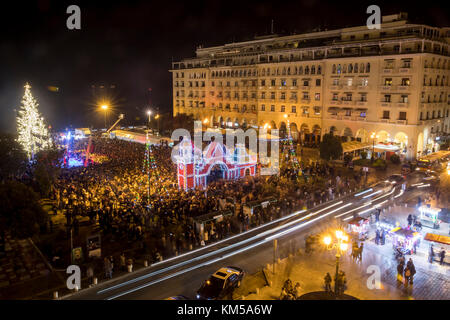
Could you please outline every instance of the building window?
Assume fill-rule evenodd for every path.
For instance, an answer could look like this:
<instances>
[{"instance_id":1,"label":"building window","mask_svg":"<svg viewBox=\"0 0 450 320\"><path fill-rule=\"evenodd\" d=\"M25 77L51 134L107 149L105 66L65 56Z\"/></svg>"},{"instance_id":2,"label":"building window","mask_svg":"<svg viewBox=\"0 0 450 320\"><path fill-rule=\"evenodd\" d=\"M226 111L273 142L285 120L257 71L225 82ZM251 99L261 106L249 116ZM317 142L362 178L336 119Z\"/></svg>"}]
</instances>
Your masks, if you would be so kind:
<instances>
[{"instance_id":1,"label":"building window","mask_svg":"<svg viewBox=\"0 0 450 320\"><path fill-rule=\"evenodd\" d=\"M292 79L292 86L297 86L297 79Z\"/></svg>"},{"instance_id":2,"label":"building window","mask_svg":"<svg viewBox=\"0 0 450 320\"><path fill-rule=\"evenodd\" d=\"M261 111L265 111L265 105L263 105L265 104L261 105Z\"/></svg>"},{"instance_id":3,"label":"building window","mask_svg":"<svg viewBox=\"0 0 450 320\"><path fill-rule=\"evenodd\" d=\"M410 86L410 79L408 78L402 78L402 80L401 85L404 86Z\"/></svg>"},{"instance_id":4,"label":"building window","mask_svg":"<svg viewBox=\"0 0 450 320\"><path fill-rule=\"evenodd\" d=\"M271 105L271 112L275 112L275 106L273 105Z\"/></svg>"},{"instance_id":5,"label":"building window","mask_svg":"<svg viewBox=\"0 0 450 320\"><path fill-rule=\"evenodd\" d=\"M366 73L369 73L370 71L370 63L367 63L366 68Z\"/></svg>"},{"instance_id":6,"label":"building window","mask_svg":"<svg viewBox=\"0 0 450 320\"><path fill-rule=\"evenodd\" d=\"M338 93L333 93L332 101L333 99L333 101L337 101L338 99Z\"/></svg>"},{"instance_id":7,"label":"building window","mask_svg":"<svg viewBox=\"0 0 450 320\"><path fill-rule=\"evenodd\" d=\"M387 86L392 86L392 78L385 78L384 85Z\"/></svg>"},{"instance_id":8,"label":"building window","mask_svg":"<svg viewBox=\"0 0 450 320\"><path fill-rule=\"evenodd\" d=\"M304 80L303 82L303 86L307 87L308 85L309 87L309 81L308 80Z\"/></svg>"},{"instance_id":9,"label":"building window","mask_svg":"<svg viewBox=\"0 0 450 320\"><path fill-rule=\"evenodd\" d=\"M401 95L400 102L405 103L409 102L408 101L408 95Z\"/></svg>"},{"instance_id":10,"label":"building window","mask_svg":"<svg viewBox=\"0 0 450 320\"><path fill-rule=\"evenodd\" d=\"M271 86L275 86L276 84L276 83L275 79L272 79L271 82Z\"/></svg>"},{"instance_id":11,"label":"building window","mask_svg":"<svg viewBox=\"0 0 450 320\"><path fill-rule=\"evenodd\" d=\"M342 65L338 64L337 69L337 74L341 74L341 66Z\"/></svg>"},{"instance_id":12,"label":"building window","mask_svg":"<svg viewBox=\"0 0 450 320\"><path fill-rule=\"evenodd\" d=\"M361 95L360 101L364 101L362 102L367 101L367 94L363 93Z\"/></svg>"},{"instance_id":13,"label":"building window","mask_svg":"<svg viewBox=\"0 0 450 320\"><path fill-rule=\"evenodd\" d=\"M305 75L308 75L309 73L309 66L306 66L305 69Z\"/></svg>"},{"instance_id":14,"label":"building window","mask_svg":"<svg viewBox=\"0 0 450 320\"><path fill-rule=\"evenodd\" d=\"M321 66L319 65L318 67L317 74L320 75L321 73Z\"/></svg>"},{"instance_id":15,"label":"building window","mask_svg":"<svg viewBox=\"0 0 450 320\"><path fill-rule=\"evenodd\" d=\"M282 104L280 112L285 112L285 106L283 105Z\"/></svg>"},{"instance_id":16,"label":"building window","mask_svg":"<svg viewBox=\"0 0 450 320\"><path fill-rule=\"evenodd\" d=\"M423 120L423 112L420 112L420 120Z\"/></svg>"},{"instance_id":17,"label":"building window","mask_svg":"<svg viewBox=\"0 0 450 320\"><path fill-rule=\"evenodd\" d=\"M275 99L275 92L271 92L271 99Z\"/></svg>"},{"instance_id":18,"label":"building window","mask_svg":"<svg viewBox=\"0 0 450 320\"><path fill-rule=\"evenodd\" d=\"M315 70L316 72L315 67L316 66L312 66L311 69L311 74L315 74Z\"/></svg>"},{"instance_id":19,"label":"building window","mask_svg":"<svg viewBox=\"0 0 450 320\"><path fill-rule=\"evenodd\" d=\"M345 112L345 116L351 116L351 109L346 109Z\"/></svg>"},{"instance_id":20,"label":"building window","mask_svg":"<svg viewBox=\"0 0 450 320\"><path fill-rule=\"evenodd\" d=\"M354 68L354 73L358 73L358 63L355 63Z\"/></svg>"},{"instance_id":21,"label":"building window","mask_svg":"<svg viewBox=\"0 0 450 320\"><path fill-rule=\"evenodd\" d=\"M286 80L285 79L281 79L280 84L281 82L281 86L286 86Z\"/></svg>"},{"instance_id":22,"label":"building window","mask_svg":"<svg viewBox=\"0 0 450 320\"><path fill-rule=\"evenodd\" d=\"M286 96L285 92L282 92L281 95L280 99L281 98L283 100L285 100Z\"/></svg>"},{"instance_id":23,"label":"building window","mask_svg":"<svg viewBox=\"0 0 450 320\"><path fill-rule=\"evenodd\" d=\"M390 112L388 111L383 111L383 119L389 119L390 117Z\"/></svg>"},{"instance_id":24,"label":"building window","mask_svg":"<svg viewBox=\"0 0 450 320\"><path fill-rule=\"evenodd\" d=\"M320 93L315 93L315 99L316 101L320 101Z\"/></svg>"},{"instance_id":25,"label":"building window","mask_svg":"<svg viewBox=\"0 0 450 320\"><path fill-rule=\"evenodd\" d=\"M321 79L316 79L316 86L321 86Z\"/></svg>"},{"instance_id":26,"label":"building window","mask_svg":"<svg viewBox=\"0 0 450 320\"><path fill-rule=\"evenodd\" d=\"M369 34L364 34L364 40L365 40L369 39Z\"/></svg>"},{"instance_id":27,"label":"building window","mask_svg":"<svg viewBox=\"0 0 450 320\"><path fill-rule=\"evenodd\" d=\"M296 113L296 106L292 106L291 108L291 112L294 113Z\"/></svg>"},{"instance_id":28,"label":"building window","mask_svg":"<svg viewBox=\"0 0 450 320\"><path fill-rule=\"evenodd\" d=\"M339 84L339 79L333 79L333 84L334 86L338 86Z\"/></svg>"},{"instance_id":29,"label":"building window","mask_svg":"<svg viewBox=\"0 0 450 320\"><path fill-rule=\"evenodd\" d=\"M332 69L332 73L335 74L336 72L336 66L337 65L333 64Z\"/></svg>"},{"instance_id":30,"label":"building window","mask_svg":"<svg viewBox=\"0 0 450 320\"><path fill-rule=\"evenodd\" d=\"M399 120L406 120L406 112L399 112Z\"/></svg>"},{"instance_id":31,"label":"building window","mask_svg":"<svg viewBox=\"0 0 450 320\"><path fill-rule=\"evenodd\" d=\"M348 78L347 81L347 86L351 87L353 84L353 78Z\"/></svg>"},{"instance_id":32,"label":"building window","mask_svg":"<svg viewBox=\"0 0 450 320\"><path fill-rule=\"evenodd\" d=\"M318 106L314 107L314 114L316 115L320 115L321 111L321 107L316 107Z\"/></svg>"},{"instance_id":33,"label":"building window","mask_svg":"<svg viewBox=\"0 0 450 320\"><path fill-rule=\"evenodd\" d=\"M391 102L391 95L384 95L384 102Z\"/></svg>"}]
</instances>

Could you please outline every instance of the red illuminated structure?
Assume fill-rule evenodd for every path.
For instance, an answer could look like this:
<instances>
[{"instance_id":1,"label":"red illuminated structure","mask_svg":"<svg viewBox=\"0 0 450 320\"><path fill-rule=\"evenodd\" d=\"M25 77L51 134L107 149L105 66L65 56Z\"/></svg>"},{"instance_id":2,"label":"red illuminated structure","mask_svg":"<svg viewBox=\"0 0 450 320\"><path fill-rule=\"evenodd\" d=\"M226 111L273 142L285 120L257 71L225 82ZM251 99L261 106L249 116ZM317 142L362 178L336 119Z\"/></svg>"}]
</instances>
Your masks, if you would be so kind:
<instances>
[{"instance_id":1,"label":"red illuminated structure","mask_svg":"<svg viewBox=\"0 0 450 320\"><path fill-rule=\"evenodd\" d=\"M198 148L196 148L191 140L185 138L177 145L178 151L176 156L178 183L179 187L187 190L198 187L205 188L213 178L218 178L228 180L235 180L247 176L254 176L256 173L257 156L248 152L243 144L236 144L234 150L229 150L224 144L213 141L207 146L203 152Z\"/></svg>"}]
</instances>

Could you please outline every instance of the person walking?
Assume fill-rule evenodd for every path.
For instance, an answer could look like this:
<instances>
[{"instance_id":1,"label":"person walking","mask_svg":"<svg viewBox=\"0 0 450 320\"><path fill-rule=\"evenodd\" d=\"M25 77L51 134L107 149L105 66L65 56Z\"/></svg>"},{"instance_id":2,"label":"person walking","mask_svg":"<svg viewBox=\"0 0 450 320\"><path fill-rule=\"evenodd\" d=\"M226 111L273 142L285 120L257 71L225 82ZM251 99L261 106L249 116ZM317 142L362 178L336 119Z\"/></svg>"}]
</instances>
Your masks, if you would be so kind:
<instances>
[{"instance_id":1,"label":"person walking","mask_svg":"<svg viewBox=\"0 0 450 320\"><path fill-rule=\"evenodd\" d=\"M400 260L397 266L397 278L398 282L402 283L403 281L404 265L404 261L402 260Z\"/></svg>"},{"instance_id":2,"label":"person walking","mask_svg":"<svg viewBox=\"0 0 450 320\"><path fill-rule=\"evenodd\" d=\"M326 275L324 278L325 287L325 291L329 293L331 292L331 284L332 280L331 276L328 271Z\"/></svg>"},{"instance_id":3,"label":"person walking","mask_svg":"<svg viewBox=\"0 0 450 320\"><path fill-rule=\"evenodd\" d=\"M122 254L120 256L120 270L122 271L126 271L126 259L123 251Z\"/></svg>"},{"instance_id":4,"label":"person walking","mask_svg":"<svg viewBox=\"0 0 450 320\"><path fill-rule=\"evenodd\" d=\"M443 265L446 253L445 249L442 247L441 246L441 250L439 254L440 260L440 265Z\"/></svg>"},{"instance_id":5,"label":"person walking","mask_svg":"<svg viewBox=\"0 0 450 320\"><path fill-rule=\"evenodd\" d=\"M364 243L361 243L360 247L358 249L358 258L359 262L362 262L362 256L364 245Z\"/></svg>"},{"instance_id":6,"label":"person walking","mask_svg":"<svg viewBox=\"0 0 450 320\"><path fill-rule=\"evenodd\" d=\"M412 260L412 258L410 258L407 263L407 268L409 272L408 280L411 285L413 285L413 279L416 272L415 266ZM405 276L406 278L406 273Z\"/></svg>"},{"instance_id":7,"label":"person walking","mask_svg":"<svg viewBox=\"0 0 450 320\"><path fill-rule=\"evenodd\" d=\"M430 247L428 258L429 261L432 265L434 257L435 256L433 244Z\"/></svg>"}]
</instances>

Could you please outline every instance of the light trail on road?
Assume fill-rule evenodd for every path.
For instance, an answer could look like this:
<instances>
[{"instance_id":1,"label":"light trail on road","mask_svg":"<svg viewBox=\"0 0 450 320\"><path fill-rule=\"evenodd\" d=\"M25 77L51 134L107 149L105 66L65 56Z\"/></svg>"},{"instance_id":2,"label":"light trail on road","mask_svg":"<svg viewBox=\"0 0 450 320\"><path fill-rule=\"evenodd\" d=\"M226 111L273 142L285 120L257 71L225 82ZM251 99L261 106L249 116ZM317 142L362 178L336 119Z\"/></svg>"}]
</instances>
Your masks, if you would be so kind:
<instances>
[{"instance_id":1,"label":"light trail on road","mask_svg":"<svg viewBox=\"0 0 450 320\"><path fill-rule=\"evenodd\" d=\"M219 249L176 264L150 273L139 277L110 287L97 292L97 294L102 294L164 273L210 257L230 250L236 247L245 245L252 241L265 237L261 240L234 251L213 259L199 263L198 264L154 280L136 287L114 295L106 299L109 300L116 299L150 286L202 267L210 265L238 254L252 249L258 246L265 244L274 239L282 237L307 226L326 217L353 204L349 203L336 207L344 202L341 200L324 208L310 213L305 216L299 218L261 233L249 238ZM209 245L209 247L225 242L242 235L281 221L294 217L306 211L305 209L294 213L253 229L227 239ZM339 215L341 216L368 206L372 204L376 200L383 197L379 197L356 208ZM151 265L155 266L195 252L188 252L188 253L159 262ZM301 222L332 208L334 209L310 220L302 223ZM384 191L380 190L366 196L367 197L377 194ZM359 213L360 215L373 209L370 208ZM197 249L196 253L207 248L206 247ZM291 227L292 225L301 223L301 224ZM353 215L345 219L346 220L350 219ZM365 193L373 191L369 189ZM392 191L385 196L394 193ZM381 203L388 202L386 200Z\"/></svg>"},{"instance_id":2,"label":"light trail on road","mask_svg":"<svg viewBox=\"0 0 450 320\"><path fill-rule=\"evenodd\" d=\"M102 294L136 282L141 281L159 274L184 266L193 262L201 260L217 254L221 252L229 250L237 246L240 246L257 239L265 236L268 234L273 233L279 230L287 227L293 224L300 222L309 217L317 214L323 211L343 203L343 201L339 201L320 210L288 223L266 231L255 236L217 250L208 253L179 263L156 271L150 273L122 283L98 291L97 294ZM305 210L300 211L305 213Z\"/></svg>"}]
</instances>

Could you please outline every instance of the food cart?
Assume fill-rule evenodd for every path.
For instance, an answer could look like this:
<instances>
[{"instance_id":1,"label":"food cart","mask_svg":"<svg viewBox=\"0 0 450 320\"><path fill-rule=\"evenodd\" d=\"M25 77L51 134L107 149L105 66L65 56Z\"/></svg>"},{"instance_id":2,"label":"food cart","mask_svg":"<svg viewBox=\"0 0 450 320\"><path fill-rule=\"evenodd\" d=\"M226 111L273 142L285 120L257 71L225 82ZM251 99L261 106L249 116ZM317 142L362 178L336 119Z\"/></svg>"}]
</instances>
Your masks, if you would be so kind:
<instances>
[{"instance_id":1,"label":"food cart","mask_svg":"<svg viewBox=\"0 0 450 320\"><path fill-rule=\"evenodd\" d=\"M441 220L438 219L438 215L441 210L440 208L434 208L429 205L423 205L419 207L420 217L420 222L422 226L426 226L430 227L434 229L438 229L440 226Z\"/></svg>"},{"instance_id":2,"label":"food cart","mask_svg":"<svg viewBox=\"0 0 450 320\"><path fill-rule=\"evenodd\" d=\"M389 232L391 236L394 250L400 251L404 254L411 254L416 252L416 247L420 245L420 233L407 228L398 227L393 229Z\"/></svg>"},{"instance_id":3,"label":"food cart","mask_svg":"<svg viewBox=\"0 0 450 320\"><path fill-rule=\"evenodd\" d=\"M351 235L356 236L358 240L363 241L367 239L368 238L369 228L369 220L365 218L359 216L352 219L348 222L347 230Z\"/></svg>"}]
</instances>

